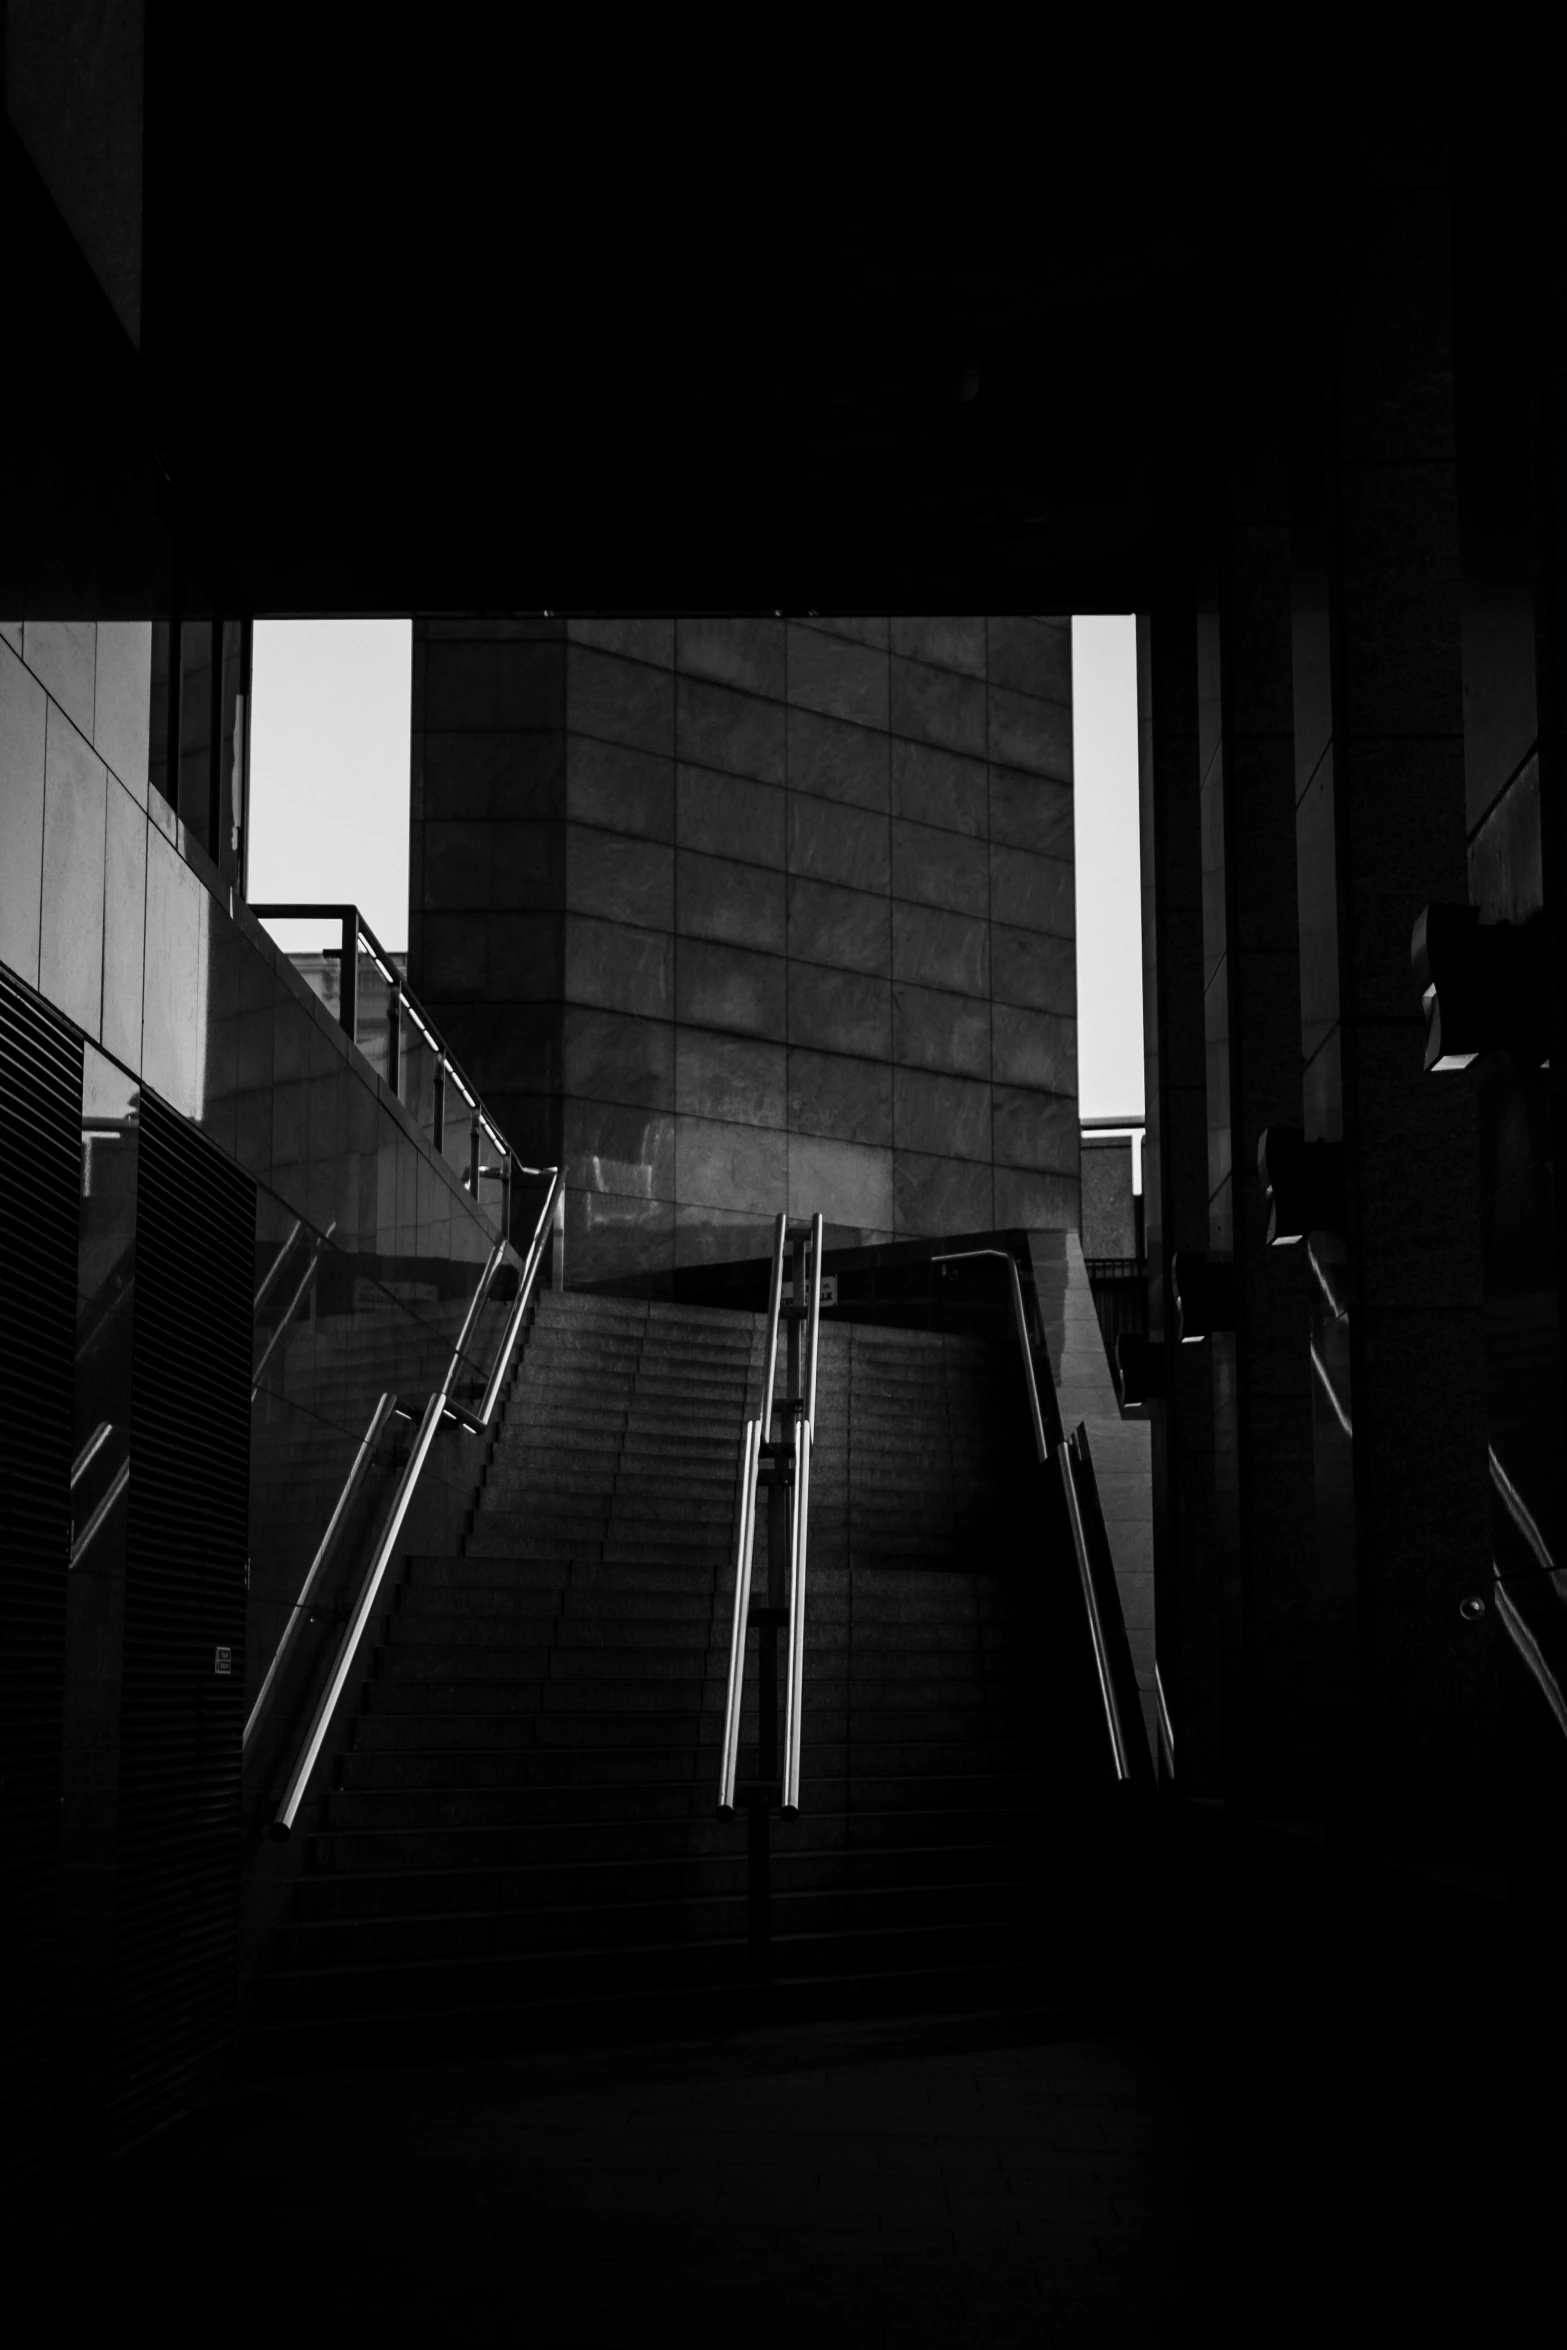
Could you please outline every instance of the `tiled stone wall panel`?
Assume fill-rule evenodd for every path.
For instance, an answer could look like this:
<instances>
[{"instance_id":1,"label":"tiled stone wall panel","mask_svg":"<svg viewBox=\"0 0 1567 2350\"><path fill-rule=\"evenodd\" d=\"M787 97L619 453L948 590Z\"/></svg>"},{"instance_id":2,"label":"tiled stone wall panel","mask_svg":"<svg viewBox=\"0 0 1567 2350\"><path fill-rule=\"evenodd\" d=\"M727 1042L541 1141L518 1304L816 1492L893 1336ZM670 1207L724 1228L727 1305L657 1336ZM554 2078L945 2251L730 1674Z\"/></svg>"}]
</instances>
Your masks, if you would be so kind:
<instances>
[{"instance_id":1,"label":"tiled stone wall panel","mask_svg":"<svg viewBox=\"0 0 1567 2350\"><path fill-rule=\"evenodd\" d=\"M788 777L791 791L810 793L885 813L891 804L891 771L894 748L884 732L842 722L809 710L790 708L787 714Z\"/></svg>"},{"instance_id":2,"label":"tiled stone wall panel","mask_svg":"<svg viewBox=\"0 0 1567 2350\"><path fill-rule=\"evenodd\" d=\"M563 1009L561 1083L569 1094L646 1108L669 1109L677 1105L675 1029L666 1022L572 1004Z\"/></svg>"},{"instance_id":3,"label":"tiled stone wall panel","mask_svg":"<svg viewBox=\"0 0 1567 2350\"><path fill-rule=\"evenodd\" d=\"M46 692L10 649L0 652L0 960L31 986L38 981L44 835Z\"/></svg>"},{"instance_id":4,"label":"tiled stone wall panel","mask_svg":"<svg viewBox=\"0 0 1567 2350\"><path fill-rule=\"evenodd\" d=\"M786 779L786 728L784 707L766 699L684 676L678 687L676 750L682 761L779 785Z\"/></svg>"},{"instance_id":5,"label":"tiled stone wall panel","mask_svg":"<svg viewBox=\"0 0 1567 2350\"><path fill-rule=\"evenodd\" d=\"M146 901L147 827L142 807L111 779L107 791L101 1041L105 1050L132 1068L139 1062L141 1049ZM236 1147L231 1137L223 1145L232 1151Z\"/></svg>"},{"instance_id":6,"label":"tiled stone wall panel","mask_svg":"<svg viewBox=\"0 0 1567 2350\"><path fill-rule=\"evenodd\" d=\"M916 662L894 658L891 664L891 725L894 733L983 759L987 750L987 712L984 682Z\"/></svg>"},{"instance_id":7,"label":"tiled stone wall panel","mask_svg":"<svg viewBox=\"0 0 1567 2350\"><path fill-rule=\"evenodd\" d=\"M1076 996L1076 948L1072 936L1058 938L1017 930L998 922L992 925L992 991L996 1001L1075 1016Z\"/></svg>"},{"instance_id":8,"label":"tiled stone wall panel","mask_svg":"<svg viewBox=\"0 0 1567 2350\"><path fill-rule=\"evenodd\" d=\"M991 1158L991 1096L989 1086L972 1080L900 1068L894 1071L894 1144L900 1150L987 1161Z\"/></svg>"},{"instance_id":9,"label":"tiled stone wall panel","mask_svg":"<svg viewBox=\"0 0 1567 2350\"><path fill-rule=\"evenodd\" d=\"M989 828L989 779L985 760L963 756L926 743L894 739L890 745L891 806L895 815L984 840Z\"/></svg>"},{"instance_id":10,"label":"tiled stone wall panel","mask_svg":"<svg viewBox=\"0 0 1567 2350\"><path fill-rule=\"evenodd\" d=\"M675 628L676 662L683 675L703 678L775 700L785 698L785 624L774 618L681 617Z\"/></svg>"},{"instance_id":11,"label":"tiled stone wall panel","mask_svg":"<svg viewBox=\"0 0 1567 2350\"><path fill-rule=\"evenodd\" d=\"M709 1120L725 1120L755 1128L784 1128L791 1124L787 1094L788 1053L785 1046L762 1039L681 1027L671 1032L675 1039L675 1102L681 1114Z\"/></svg>"},{"instance_id":12,"label":"tiled stone wall panel","mask_svg":"<svg viewBox=\"0 0 1567 2350\"><path fill-rule=\"evenodd\" d=\"M818 631L791 626L788 644L788 698L792 704L883 731L888 723L888 663L884 652Z\"/></svg>"},{"instance_id":13,"label":"tiled stone wall panel","mask_svg":"<svg viewBox=\"0 0 1567 2350\"><path fill-rule=\"evenodd\" d=\"M672 841L675 836L675 769L672 759L574 735L566 743L565 813L575 821L655 840Z\"/></svg>"},{"instance_id":14,"label":"tiled stone wall panel","mask_svg":"<svg viewBox=\"0 0 1567 2350\"><path fill-rule=\"evenodd\" d=\"M890 1146L893 1133L893 1067L885 1060L864 1060L833 1053L819 1053L791 1046L788 1053L787 1125L794 1135L816 1135L877 1147Z\"/></svg>"},{"instance_id":15,"label":"tiled stone wall panel","mask_svg":"<svg viewBox=\"0 0 1567 2350\"><path fill-rule=\"evenodd\" d=\"M28 621L23 627L23 657L34 675L83 737L90 741L94 734L96 659L96 627L89 621Z\"/></svg>"},{"instance_id":16,"label":"tiled stone wall panel","mask_svg":"<svg viewBox=\"0 0 1567 2350\"><path fill-rule=\"evenodd\" d=\"M530 622L537 639L420 634L418 728L438 712L441 729L417 743L415 986L460 1001L470 1047L493 1021L488 1052L514 1070L510 1114L545 1128L553 1069L572 1172L567 1258L576 1281L766 1246L768 1208L818 1208L840 1236L987 1229L996 1209L995 1167L1008 1168L1007 1196L1032 1223L1075 1214L1075 981L1069 624L1045 620L769 618ZM521 754L473 718L449 724L451 683L425 675L451 655L493 712L502 661L530 666L558 692L560 745L551 755L534 727ZM503 828L533 819L537 858L505 853ZM555 953L523 941L554 907ZM476 836L459 850L445 832L466 827Z\"/></svg>"},{"instance_id":17,"label":"tiled stone wall panel","mask_svg":"<svg viewBox=\"0 0 1567 2350\"><path fill-rule=\"evenodd\" d=\"M673 676L666 671L575 645L569 648L567 667L566 723L569 734L587 734L604 741L666 754L673 750L675 694Z\"/></svg>"},{"instance_id":18,"label":"tiled stone wall panel","mask_svg":"<svg viewBox=\"0 0 1567 2350\"><path fill-rule=\"evenodd\" d=\"M682 849L676 864L676 897L679 932L686 937L714 940L784 954L788 932L786 877L781 872Z\"/></svg>"},{"instance_id":19,"label":"tiled stone wall panel","mask_svg":"<svg viewBox=\"0 0 1567 2350\"><path fill-rule=\"evenodd\" d=\"M789 966L782 957L753 952L737 946L683 939L678 942L675 1016L681 1023L733 1030L784 1041L787 1034L787 991Z\"/></svg>"},{"instance_id":20,"label":"tiled stone wall panel","mask_svg":"<svg viewBox=\"0 0 1567 2350\"><path fill-rule=\"evenodd\" d=\"M986 674L987 648L987 622L984 618L942 616L934 617L896 617L891 621L890 644L895 654L983 679Z\"/></svg>"},{"instance_id":21,"label":"tiled stone wall panel","mask_svg":"<svg viewBox=\"0 0 1567 2350\"><path fill-rule=\"evenodd\" d=\"M796 959L888 977L891 969L891 907L887 896L794 877L788 884L788 952Z\"/></svg>"},{"instance_id":22,"label":"tiled stone wall panel","mask_svg":"<svg viewBox=\"0 0 1567 2350\"><path fill-rule=\"evenodd\" d=\"M100 1033L107 779L103 761L59 710L51 709L46 732L42 878L43 903L50 908L50 919L42 925L38 982L40 991L94 1038Z\"/></svg>"},{"instance_id":23,"label":"tiled stone wall panel","mask_svg":"<svg viewBox=\"0 0 1567 2350\"><path fill-rule=\"evenodd\" d=\"M681 765L676 772L676 837L680 846L780 868L785 864L787 832L787 796L782 789L697 767Z\"/></svg>"},{"instance_id":24,"label":"tiled stone wall panel","mask_svg":"<svg viewBox=\"0 0 1567 2350\"><path fill-rule=\"evenodd\" d=\"M672 992L673 943L666 934L573 915L566 924L565 993L570 1001L657 1018L669 1017Z\"/></svg>"},{"instance_id":25,"label":"tiled stone wall panel","mask_svg":"<svg viewBox=\"0 0 1567 2350\"><path fill-rule=\"evenodd\" d=\"M788 1213L802 1217L831 1208L831 1221L867 1230L893 1229L893 1158L890 1151L823 1137L793 1133L788 1137Z\"/></svg>"},{"instance_id":26,"label":"tiled stone wall panel","mask_svg":"<svg viewBox=\"0 0 1567 2350\"><path fill-rule=\"evenodd\" d=\"M987 1001L904 984L893 989L893 1056L896 1064L944 1071L987 1079L991 1073L993 1006Z\"/></svg>"}]
</instances>

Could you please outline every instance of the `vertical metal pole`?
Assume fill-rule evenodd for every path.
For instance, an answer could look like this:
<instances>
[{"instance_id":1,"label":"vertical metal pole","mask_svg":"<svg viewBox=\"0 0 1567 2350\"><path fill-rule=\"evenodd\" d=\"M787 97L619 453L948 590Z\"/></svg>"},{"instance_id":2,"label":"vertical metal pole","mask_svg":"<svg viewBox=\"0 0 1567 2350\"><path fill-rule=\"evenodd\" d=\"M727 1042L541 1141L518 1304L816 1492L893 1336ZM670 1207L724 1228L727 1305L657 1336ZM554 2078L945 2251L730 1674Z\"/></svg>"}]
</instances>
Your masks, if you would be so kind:
<instances>
[{"instance_id":1,"label":"vertical metal pole","mask_svg":"<svg viewBox=\"0 0 1567 2350\"><path fill-rule=\"evenodd\" d=\"M357 908L348 908L343 911L341 928L340 997L339 1015L340 1023L352 1042L357 1038L358 924Z\"/></svg>"},{"instance_id":2,"label":"vertical metal pole","mask_svg":"<svg viewBox=\"0 0 1567 2350\"><path fill-rule=\"evenodd\" d=\"M475 1107L470 1126L470 1158L468 1176L468 1188L476 1203L479 1197L481 1132L477 1108Z\"/></svg>"},{"instance_id":3,"label":"vertical metal pole","mask_svg":"<svg viewBox=\"0 0 1567 2350\"><path fill-rule=\"evenodd\" d=\"M508 1148L503 1155L501 1230L502 1236L509 1242L511 1238L512 1175L515 1154Z\"/></svg>"},{"instance_id":4,"label":"vertical metal pole","mask_svg":"<svg viewBox=\"0 0 1567 2350\"><path fill-rule=\"evenodd\" d=\"M433 1146L438 1155L444 1150L445 1099L445 1066L444 1055L438 1055L433 1082Z\"/></svg>"},{"instance_id":5,"label":"vertical metal pole","mask_svg":"<svg viewBox=\"0 0 1567 2350\"><path fill-rule=\"evenodd\" d=\"M400 990L394 980L389 994L387 1018L388 1022L388 1082L393 1095L401 1099L401 1001Z\"/></svg>"}]
</instances>

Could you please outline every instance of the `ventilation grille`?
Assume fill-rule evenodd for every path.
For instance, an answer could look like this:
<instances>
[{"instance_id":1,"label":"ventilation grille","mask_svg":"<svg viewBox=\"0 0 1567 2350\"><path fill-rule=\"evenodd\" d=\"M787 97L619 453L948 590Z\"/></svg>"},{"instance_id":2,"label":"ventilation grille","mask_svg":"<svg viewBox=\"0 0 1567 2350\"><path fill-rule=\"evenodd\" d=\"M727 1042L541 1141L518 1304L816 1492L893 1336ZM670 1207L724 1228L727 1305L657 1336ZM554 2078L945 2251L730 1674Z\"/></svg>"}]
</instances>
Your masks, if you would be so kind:
<instances>
[{"instance_id":1,"label":"ventilation grille","mask_svg":"<svg viewBox=\"0 0 1567 2350\"><path fill-rule=\"evenodd\" d=\"M116 1922L111 2143L123 2146L217 2085L235 2028L241 1731L250 1418L249 1404L255 1216L253 1184L181 1121L144 1094L141 1107L120 1775L119 1876ZM230 1651L231 1669L215 1670L218 1649Z\"/></svg>"},{"instance_id":2,"label":"ventilation grille","mask_svg":"<svg viewBox=\"0 0 1567 2350\"><path fill-rule=\"evenodd\" d=\"M0 1980L0 2035L5 2093L0 2102L0 2204L13 2211L41 2187L52 2035L55 1893L59 1838L63 1686L68 1552L82 1065L81 1043L0 975L0 1448L0 1866L4 1872L4 1973Z\"/></svg>"}]
</instances>

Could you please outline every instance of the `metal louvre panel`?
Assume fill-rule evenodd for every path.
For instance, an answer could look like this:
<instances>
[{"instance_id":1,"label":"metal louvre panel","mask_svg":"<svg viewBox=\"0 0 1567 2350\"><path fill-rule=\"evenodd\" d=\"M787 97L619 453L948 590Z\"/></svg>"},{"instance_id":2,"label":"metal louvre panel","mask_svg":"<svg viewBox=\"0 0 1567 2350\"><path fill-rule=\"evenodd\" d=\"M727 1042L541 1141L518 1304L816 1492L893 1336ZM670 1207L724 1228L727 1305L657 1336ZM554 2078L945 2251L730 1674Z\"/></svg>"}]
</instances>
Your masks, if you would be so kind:
<instances>
[{"instance_id":1,"label":"metal louvre panel","mask_svg":"<svg viewBox=\"0 0 1567 2350\"><path fill-rule=\"evenodd\" d=\"M121 1752L111 2143L126 2144L217 2083L235 2030L240 1750L243 1711L244 1562L248 1544L249 1398L255 1217L253 1184L162 1104L142 1097L137 1212L138 1303L134 1337ZM220 1646L233 1653L228 1674L214 1670Z\"/></svg>"},{"instance_id":2,"label":"metal louvre panel","mask_svg":"<svg viewBox=\"0 0 1567 2350\"><path fill-rule=\"evenodd\" d=\"M26 2208L41 2186L49 2090L68 1556L82 1061L81 1043L0 973L0 1308L6 1338L0 1354L0 1863L5 1887L4 1973L0 1978L0 2197L9 2209Z\"/></svg>"}]
</instances>

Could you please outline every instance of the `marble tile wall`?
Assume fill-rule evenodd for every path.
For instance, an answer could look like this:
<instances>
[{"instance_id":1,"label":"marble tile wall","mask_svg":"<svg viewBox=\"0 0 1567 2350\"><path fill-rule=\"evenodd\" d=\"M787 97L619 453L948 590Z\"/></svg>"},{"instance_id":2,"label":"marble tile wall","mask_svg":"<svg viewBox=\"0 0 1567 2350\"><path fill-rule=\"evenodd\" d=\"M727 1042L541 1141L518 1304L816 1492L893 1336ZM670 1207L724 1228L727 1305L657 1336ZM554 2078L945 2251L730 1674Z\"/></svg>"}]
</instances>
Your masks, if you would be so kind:
<instances>
[{"instance_id":1,"label":"marble tile wall","mask_svg":"<svg viewBox=\"0 0 1567 2350\"><path fill-rule=\"evenodd\" d=\"M840 1245L1011 1225L1076 1226L1078 1207L1070 626L1053 618L664 618L416 622L410 976L519 1147L568 1164L566 1277L584 1283L759 1252L776 1211L823 1212Z\"/></svg>"}]
</instances>

